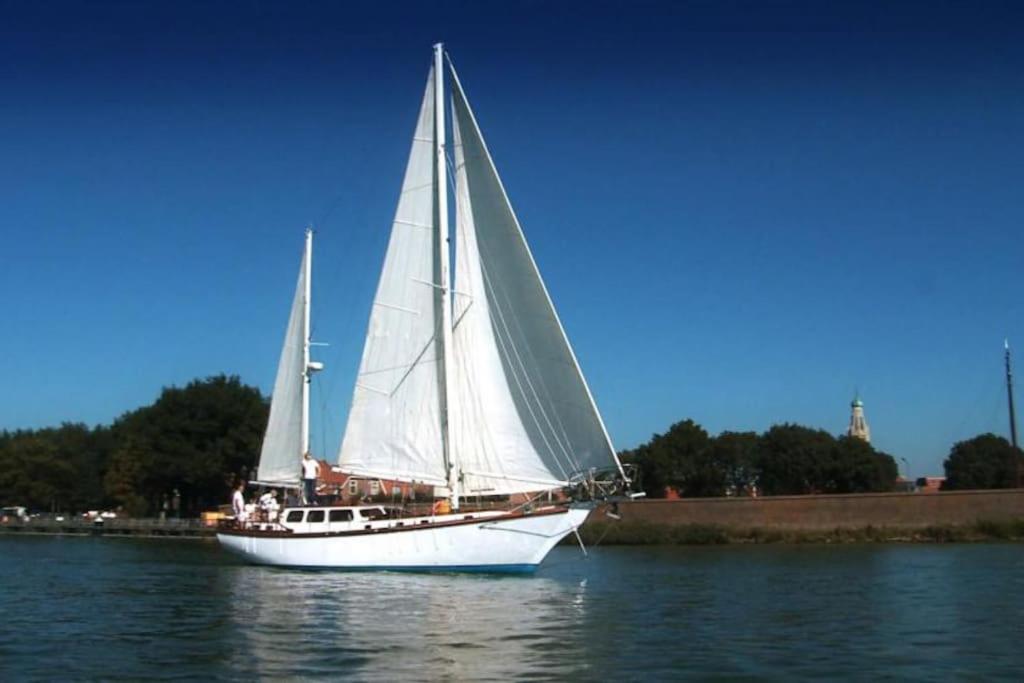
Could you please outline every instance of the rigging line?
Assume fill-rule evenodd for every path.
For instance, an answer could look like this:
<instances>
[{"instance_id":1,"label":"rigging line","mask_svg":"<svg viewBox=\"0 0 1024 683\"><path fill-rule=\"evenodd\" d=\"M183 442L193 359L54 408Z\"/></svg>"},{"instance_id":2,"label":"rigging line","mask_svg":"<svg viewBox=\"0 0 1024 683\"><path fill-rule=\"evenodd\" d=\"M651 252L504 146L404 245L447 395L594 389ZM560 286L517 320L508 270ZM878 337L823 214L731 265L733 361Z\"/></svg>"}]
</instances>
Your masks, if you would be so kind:
<instances>
[{"instance_id":1,"label":"rigging line","mask_svg":"<svg viewBox=\"0 0 1024 683\"><path fill-rule=\"evenodd\" d=\"M603 541L608 534L612 527L613 523L606 523L605 529L601 535L596 542L591 544L590 548L597 548Z\"/></svg>"},{"instance_id":2,"label":"rigging line","mask_svg":"<svg viewBox=\"0 0 1024 683\"><path fill-rule=\"evenodd\" d=\"M557 425L557 430L546 410L543 414L548 422L554 436L563 449L570 465L575 473L581 471L581 464L576 458L572 450L572 440L569 436L561 419L560 413L548 387L543 374L536 374L536 380L540 385L548 405L552 406L554 415L554 421ZM489 282L495 292L495 299L500 292L510 307L512 306L507 293L499 281L497 289L492 281ZM521 326L517 317L512 316L512 321L520 338L528 339ZM530 379L530 388L539 404L543 406L544 402L542 398L537 392L532 379ZM532 349L527 344L527 351L532 355Z\"/></svg>"},{"instance_id":3,"label":"rigging line","mask_svg":"<svg viewBox=\"0 0 1024 683\"><path fill-rule=\"evenodd\" d=\"M463 395L469 394L476 428L472 432L476 447L472 449L475 461L484 461L488 470L501 473L500 478L507 480L502 459L489 457L499 452L489 422L484 420L485 412L481 392L470 390L463 386ZM456 227L459 243L462 248L457 251L456 268L456 277L465 276L468 281L469 289L473 289L473 278L469 271L469 222L472 218L470 208L466 206L470 200L464 191L460 192L459 172L464 176L464 171L456 172L456 186L455 191L457 215ZM460 324L468 313L474 301L472 293L468 293L469 302L456 321L452 332L461 329L461 333L452 337L456 344L453 350L457 352L464 345L472 346L473 326L461 327ZM469 406L463 405L461 417L464 422L468 423ZM465 428L457 431L461 438L465 438ZM466 450L470 452L470 444L466 443ZM465 188L466 184L464 179L460 187ZM463 357L463 365L467 361Z\"/></svg>"},{"instance_id":4,"label":"rigging line","mask_svg":"<svg viewBox=\"0 0 1024 683\"><path fill-rule=\"evenodd\" d=\"M468 312L471 307L473 303L472 299L471 299L464 310L460 313L456 319L453 324L453 331L458 328L461 322Z\"/></svg>"},{"instance_id":5,"label":"rigging line","mask_svg":"<svg viewBox=\"0 0 1024 683\"><path fill-rule=\"evenodd\" d=\"M327 219L337 208L346 195L348 191L340 191L335 196L328 204L326 209L320 214L319 218L315 221L314 225L321 225L325 223Z\"/></svg>"},{"instance_id":6,"label":"rigging line","mask_svg":"<svg viewBox=\"0 0 1024 683\"><path fill-rule=\"evenodd\" d=\"M543 392L548 404L554 407L554 420L557 425L557 431L554 425L550 424L550 419L545 411L545 416L556 438L559 438L571 466L577 472L582 470L581 464L576 458L572 451L572 440L569 436L561 419L561 415L548 387L543 374L539 374L535 377ZM488 278L488 283L495 294L495 300L500 293L508 306L514 310L503 283L499 280L496 286L493 278ZM520 338L528 339L519 322L519 319L513 315L512 322ZM573 377L578 373L574 364L567 363L562 359L563 363L572 368ZM534 392L538 402L542 402L541 397L536 394L536 389L531 380L531 388ZM584 411L589 413L590 406L585 406ZM532 354L532 348L528 346L527 350ZM567 343L564 337L562 342Z\"/></svg>"},{"instance_id":7,"label":"rigging line","mask_svg":"<svg viewBox=\"0 0 1024 683\"><path fill-rule=\"evenodd\" d=\"M496 439L491 421L487 419L488 412L485 408L483 392L466 386L463 381L463 393L469 395L470 401L463 416L468 424L469 407L473 410L473 420L474 428L470 433L470 437L475 443L475 448L467 443L465 448L473 454L473 465L491 473L490 477L483 477L483 484L488 480L509 481ZM465 209L464 215L470 218L461 222L460 233L466 247L461 253L463 257L460 262L470 288L479 289L476 279L475 271L470 271L469 259L471 239L469 235L471 227L471 214ZM486 310L475 320L469 318L471 324L460 327L461 333L457 335L457 342L465 349L473 348L477 344L476 333L480 325L485 325L489 328L491 324L489 318L484 317ZM472 299L460 319L464 319L473 303ZM469 201L461 192L459 199L464 203ZM473 357L463 354L463 364ZM464 439L466 430L462 429Z\"/></svg>"},{"instance_id":8,"label":"rigging line","mask_svg":"<svg viewBox=\"0 0 1024 683\"><path fill-rule=\"evenodd\" d=\"M549 440L549 436L536 413L539 411L550 428L550 421L545 414L545 410L532 387L529 393L522 383L529 385L529 378L527 369L512 337L503 310L494 297L489 297L493 304L490 308L494 320L499 323L504 335L496 333L495 338L509 363L509 368L532 419L550 454L561 471L563 478L569 478L561 459ZM566 457L569 465L573 464L572 459L566 451L565 445L558 442L557 435L552 430L551 436ZM481 269L485 282L485 287L489 286L493 293L494 288L487 270L481 261ZM529 400L532 393L534 400Z\"/></svg>"},{"instance_id":9,"label":"rigging line","mask_svg":"<svg viewBox=\"0 0 1024 683\"><path fill-rule=\"evenodd\" d=\"M566 479L564 466L551 443L541 421L536 414L537 409L543 410L543 406L532 404L529 400L527 391L523 388L521 377L515 372L514 364L508 368L512 374L511 378L505 377L509 381L514 381L518 386L519 394L522 398L520 404L527 412L534 425L534 436L526 435L533 441L538 434L553 459L555 467L561 471ZM466 218L459 222L459 237L466 245L470 241L466 234L471 230L476 234L471 207L471 201L468 195L467 164L463 157L462 163L456 163L456 206ZM512 481L505 472L504 461L500 458L484 457L481 463L484 469L492 473L484 479ZM483 454L497 454L498 450L493 444L494 436L489 429L478 430L478 440ZM486 415L483 406L483 398L479 392L472 392L474 406L480 415ZM506 341L498 334L498 329L493 330L495 344L507 345ZM481 260L478 257L476 265L479 269L481 277L486 277ZM468 268L464 257L458 260L464 268ZM542 467L547 467L542 456L537 452ZM503 348L506 359L511 357L508 348ZM488 316L482 324L491 325L490 315ZM486 294L480 293L481 300L487 302ZM486 286L481 283L475 286L486 290ZM462 148L461 135L457 147ZM463 187L463 191L459 192L460 183ZM560 448L564 449L563 444L557 444ZM459 255L469 252L460 251ZM479 255L479 244L476 250ZM523 428L529 430L524 423ZM545 416L545 421L551 421Z\"/></svg>"},{"instance_id":10,"label":"rigging line","mask_svg":"<svg viewBox=\"0 0 1024 683\"><path fill-rule=\"evenodd\" d=\"M525 405L546 447L554 458L556 464L562 472L563 478L569 478L561 461L550 442L543 426L538 418L527 393L523 386L523 382L515 368L510 367L514 379L524 400ZM500 334L495 336L506 358L513 359L507 347L512 346L513 353L515 350L514 342L510 339L506 342ZM508 329L502 312L499 307L491 306L492 316L497 307L497 318L508 335ZM522 360L516 352L514 358L522 367ZM489 277L481 262L481 267L485 280ZM543 407L538 402L537 409L543 413ZM525 368L521 368L521 372L525 375ZM564 447L560 443L559 445L564 452ZM528 383L528 377L524 377Z\"/></svg>"},{"instance_id":11,"label":"rigging line","mask_svg":"<svg viewBox=\"0 0 1024 683\"><path fill-rule=\"evenodd\" d=\"M425 353L436 343L437 335L437 329L438 325L435 325L435 332L427 342L426 344L413 361L408 367L408 369L393 388L389 395L394 395L422 359Z\"/></svg>"},{"instance_id":12,"label":"rigging line","mask_svg":"<svg viewBox=\"0 0 1024 683\"><path fill-rule=\"evenodd\" d=\"M400 196L417 191L425 189L433 190L434 184L433 179L429 180L431 181L421 184L407 187L403 187L400 192Z\"/></svg>"},{"instance_id":13,"label":"rigging line","mask_svg":"<svg viewBox=\"0 0 1024 683\"><path fill-rule=\"evenodd\" d=\"M317 389L317 394L320 406L320 419L321 453L326 459L327 449L327 423L328 419L327 404L324 395L323 384L319 375L313 375L313 382Z\"/></svg>"},{"instance_id":14,"label":"rigging line","mask_svg":"<svg viewBox=\"0 0 1024 683\"><path fill-rule=\"evenodd\" d=\"M571 470L575 471L579 469L579 464L561 441L549 417L540 398L532 384L529 373L510 331L508 323L500 305L491 306L491 311L497 313L498 319L508 338L508 342L502 344L508 358L515 360L519 367L519 372L513 372L521 391L526 399L527 406L530 406L529 396L523 387L518 375L521 373L530 390L538 409L541 413L551 432L552 437L562 451ZM570 478L560 459L548 441L547 434L531 408L531 413L544 439L562 472L563 478ZM497 291L489 271L481 261L481 270L487 287L493 292ZM509 356L507 348L511 347L514 356ZM492 296L489 300L497 304L496 297Z\"/></svg>"},{"instance_id":15,"label":"rigging line","mask_svg":"<svg viewBox=\"0 0 1024 683\"><path fill-rule=\"evenodd\" d=\"M556 428L544 407L539 394L530 377L517 346L512 337L511 330L497 299L497 293L505 291L500 282L495 283L495 279L484 265L484 259L480 258L480 266L484 281L485 290L489 288L491 292L496 295L489 298L497 305L491 306L492 312L496 310L509 338L512 348L515 352L515 359L519 364L533 395L554 438L563 452L571 470L580 470L580 464L572 454L567 446L571 442L556 411L555 421L560 425ZM554 404L549 391L543 382L543 378L539 378L549 403ZM552 454L562 469L564 478L569 479L560 460L552 449ZM526 338L520 325L515 324L520 337ZM538 421L537 426L543 434L543 427ZM525 391L521 389L529 405L529 400ZM518 322L513 315L513 324ZM509 303L510 308L514 311L514 307ZM464 158L464 166L468 163ZM478 244L479 252L482 245ZM538 420L534 414L535 423ZM503 297L508 300L507 294ZM463 170L464 175L468 172Z\"/></svg>"},{"instance_id":16,"label":"rigging line","mask_svg":"<svg viewBox=\"0 0 1024 683\"><path fill-rule=\"evenodd\" d=\"M598 409L592 393L583 375L577 359L541 275L537 264L530 250L519 222L483 137L478 124L452 65L452 74L454 85L453 94L458 96L456 102L464 112L474 140L479 144L480 151L479 156L483 161L485 168L489 170L491 179L499 191L515 234L519 237L521 246L529 267L535 275L540 294L547 303L550 315L560 334L564 349L575 368L577 380L586 397L592 419L596 422L608 450L608 454L622 473L622 467L617 458L610 436Z\"/></svg>"},{"instance_id":17,"label":"rigging line","mask_svg":"<svg viewBox=\"0 0 1024 683\"><path fill-rule=\"evenodd\" d=\"M398 370L407 369L413 367L415 364L405 364L373 370L367 370L357 374L361 377L373 374L378 374ZM425 363L434 363L439 359L434 358L422 361Z\"/></svg>"}]
</instances>

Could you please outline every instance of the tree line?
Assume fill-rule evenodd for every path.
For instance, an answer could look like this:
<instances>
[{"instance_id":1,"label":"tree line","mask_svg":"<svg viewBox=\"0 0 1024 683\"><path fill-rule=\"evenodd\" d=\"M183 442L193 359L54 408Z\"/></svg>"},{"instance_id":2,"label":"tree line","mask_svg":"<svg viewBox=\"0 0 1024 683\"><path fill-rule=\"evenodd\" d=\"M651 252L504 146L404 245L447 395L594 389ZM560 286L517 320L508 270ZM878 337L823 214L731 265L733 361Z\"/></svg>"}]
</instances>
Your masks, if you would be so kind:
<instances>
[{"instance_id":1,"label":"tree line","mask_svg":"<svg viewBox=\"0 0 1024 683\"><path fill-rule=\"evenodd\" d=\"M637 466L639 484L649 497L663 498L671 492L686 497L741 495L785 495L878 492L895 490L898 476L897 460L858 438L846 436L836 437L824 431L794 424L775 425L763 433L727 431L712 437L692 419L674 423L665 434L656 434L646 443L620 454L621 459ZM1020 472L1024 472L1024 452L1014 448L1003 438L989 433L954 444L944 463L946 475L945 490L1013 487L1018 485Z\"/></svg>"},{"instance_id":2,"label":"tree line","mask_svg":"<svg viewBox=\"0 0 1024 683\"><path fill-rule=\"evenodd\" d=\"M35 511L64 512L118 508L134 516L155 515L162 511L189 517L226 502L233 480L253 471L268 417L269 404L257 388L244 385L236 376L219 375L178 387L164 388L155 403L126 413L109 426L90 427L68 422L56 428L0 432L0 502L6 505L23 505Z\"/></svg>"},{"instance_id":3,"label":"tree line","mask_svg":"<svg viewBox=\"0 0 1024 683\"><path fill-rule=\"evenodd\" d=\"M70 512L116 508L138 517L162 512L191 516L226 502L233 482L253 474L268 416L269 402L257 388L245 385L235 376L220 375L164 389L154 403L126 413L106 427L71 423L35 430L0 431L0 505L23 505L34 511ZM683 420L639 447L620 453L623 460L638 466L640 486L652 497L664 497L669 489L683 496L749 495L755 488L762 495L891 491L897 479L896 460L861 440L793 424L776 425L765 432L725 432L713 437L692 420ZM955 444L945 462L947 489L1016 487L1024 467L1024 454L996 435L986 434Z\"/></svg>"}]
</instances>

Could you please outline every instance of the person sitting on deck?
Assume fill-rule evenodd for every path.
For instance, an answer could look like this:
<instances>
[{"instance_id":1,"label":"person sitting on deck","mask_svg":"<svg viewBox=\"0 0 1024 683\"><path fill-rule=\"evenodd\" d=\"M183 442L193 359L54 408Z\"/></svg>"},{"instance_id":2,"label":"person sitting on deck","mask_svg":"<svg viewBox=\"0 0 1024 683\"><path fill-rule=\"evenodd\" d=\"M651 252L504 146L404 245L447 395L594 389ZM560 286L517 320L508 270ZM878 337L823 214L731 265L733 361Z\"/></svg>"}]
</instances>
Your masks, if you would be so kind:
<instances>
[{"instance_id":1,"label":"person sitting on deck","mask_svg":"<svg viewBox=\"0 0 1024 683\"><path fill-rule=\"evenodd\" d=\"M263 494L259 500L259 507L264 519L269 522L275 522L280 506L276 498L277 494L277 490L272 490Z\"/></svg>"}]
</instances>

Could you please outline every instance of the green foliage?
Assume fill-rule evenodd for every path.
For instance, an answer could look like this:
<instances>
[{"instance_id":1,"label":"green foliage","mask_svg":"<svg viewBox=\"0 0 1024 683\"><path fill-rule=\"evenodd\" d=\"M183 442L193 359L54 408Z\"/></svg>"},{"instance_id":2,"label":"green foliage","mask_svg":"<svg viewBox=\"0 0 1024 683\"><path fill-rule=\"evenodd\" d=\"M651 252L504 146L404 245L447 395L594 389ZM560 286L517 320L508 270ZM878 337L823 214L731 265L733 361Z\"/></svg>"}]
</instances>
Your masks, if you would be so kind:
<instances>
[{"instance_id":1,"label":"green foliage","mask_svg":"<svg viewBox=\"0 0 1024 683\"><path fill-rule=\"evenodd\" d=\"M707 495L707 490L720 490L721 476L711 465L708 458L709 438L707 432L690 419L672 425L667 433L654 435L650 442L624 455L627 461L636 463L640 469L643 489L652 497L663 497L668 487L694 495Z\"/></svg>"},{"instance_id":2,"label":"green foliage","mask_svg":"<svg viewBox=\"0 0 1024 683\"><path fill-rule=\"evenodd\" d=\"M758 480L757 458L759 443L759 436L753 432L727 432L720 434L712 440L709 447L711 460L722 473L725 493L735 495L746 495Z\"/></svg>"},{"instance_id":3,"label":"green foliage","mask_svg":"<svg viewBox=\"0 0 1024 683\"><path fill-rule=\"evenodd\" d=\"M60 427L29 431L5 432L0 435L0 503L23 505L33 510L60 511L97 507L104 502L102 483L103 464L110 449L109 432L103 428L90 429L83 425L67 423Z\"/></svg>"},{"instance_id":4,"label":"green foliage","mask_svg":"<svg viewBox=\"0 0 1024 683\"><path fill-rule=\"evenodd\" d=\"M775 425L761 437L758 452L758 481L761 491L766 495L804 494L822 492L822 483L827 479L831 463L834 438L826 432L791 424Z\"/></svg>"},{"instance_id":5,"label":"green foliage","mask_svg":"<svg viewBox=\"0 0 1024 683\"><path fill-rule=\"evenodd\" d=\"M756 488L764 495L795 495L800 494L874 492L891 490L897 476L896 462L890 455L876 451L869 443L850 437L836 438L826 432L792 424L775 425L764 434L725 432L713 438L691 419L673 425L666 434L655 434L648 443L621 454L624 460L635 463L639 468L641 485L650 497L664 497L669 489L685 497L748 495Z\"/></svg>"},{"instance_id":6,"label":"green foliage","mask_svg":"<svg viewBox=\"0 0 1024 683\"><path fill-rule=\"evenodd\" d=\"M1018 485L1018 474L1024 464L1024 452L1014 448L1006 439L992 434L988 433L954 444L948 457L944 462L946 480L943 485L944 490L1013 488Z\"/></svg>"},{"instance_id":7,"label":"green foliage","mask_svg":"<svg viewBox=\"0 0 1024 683\"><path fill-rule=\"evenodd\" d=\"M66 424L58 428L0 433L0 504L24 505L34 510L71 512L119 506L134 515L155 513L178 492L183 516L227 501L232 479L246 476L255 463L268 413L268 405L257 389L243 385L237 377L220 376L191 382L183 388L165 388L156 402L121 416L112 427L89 428L80 424Z\"/></svg>"},{"instance_id":8,"label":"green foliage","mask_svg":"<svg viewBox=\"0 0 1024 683\"><path fill-rule=\"evenodd\" d=\"M107 490L117 501L139 513L156 511L177 494L182 502L182 514L192 514L226 501L233 480L247 476L255 464L268 415L266 403L257 389L243 385L238 378L222 376L193 381L183 388L165 388L155 403L122 416L112 427L119 445L111 457L111 466L106 479Z\"/></svg>"}]
</instances>

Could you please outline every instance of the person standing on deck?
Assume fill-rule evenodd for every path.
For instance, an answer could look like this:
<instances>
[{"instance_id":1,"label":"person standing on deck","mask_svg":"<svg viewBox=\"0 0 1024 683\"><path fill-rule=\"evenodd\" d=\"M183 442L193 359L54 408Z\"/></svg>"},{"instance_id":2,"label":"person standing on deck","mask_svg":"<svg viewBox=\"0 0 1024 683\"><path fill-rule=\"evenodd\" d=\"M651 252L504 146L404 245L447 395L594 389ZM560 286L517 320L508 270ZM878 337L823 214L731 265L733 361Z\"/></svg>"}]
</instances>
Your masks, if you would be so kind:
<instances>
[{"instance_id":1,"label":"person standing on deck","mask_svg":"<svg viewBox=\"0 0 1024 683\"><path fill-rule=\"evenodd\" d=\"M247 514L245 508L244 494L245 482L240 482L236 487L232 499L232 509L236 522L241 525L247 521Z\"/></svg>"},{"instance_id":2,"label":"person standing on deck","mask_svg":"<svg viewBox=\"0 0 1024 683\"><path fill-rule=\"evenodd\" d=\"M312 458L308 450L304 455L302 460L304 501L307 505L316 503L316 481L320 471L320 466L318 462Z\"/></svg>"}]
</instances>

